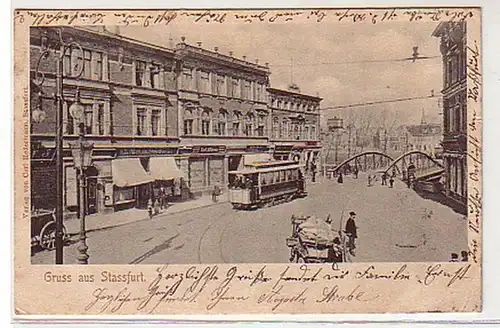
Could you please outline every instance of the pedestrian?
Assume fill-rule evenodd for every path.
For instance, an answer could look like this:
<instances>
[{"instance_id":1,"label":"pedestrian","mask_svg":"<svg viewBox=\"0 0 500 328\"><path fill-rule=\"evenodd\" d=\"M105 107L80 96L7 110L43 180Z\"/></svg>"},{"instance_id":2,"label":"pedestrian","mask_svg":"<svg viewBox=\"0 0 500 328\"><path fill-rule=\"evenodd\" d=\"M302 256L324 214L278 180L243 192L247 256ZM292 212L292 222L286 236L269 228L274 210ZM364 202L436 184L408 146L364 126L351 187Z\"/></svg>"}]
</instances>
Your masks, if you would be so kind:
<instances>
[{"instance_id":1,"label":"pedestrian","mask_svg":"<svg viewBox=\"0 0 500 328\"><path fill-rule=\"evenodd\" d=\"M315 182L316 180L316 165L314 161L312 161L310 167L311 167L312 177L312 182Z\"/></svg>"},{"instance_id":2,"label":"pedestrian","mask_svg":"<svg viewBox=\"0 0 500 328\"><path fill-rule=\"evenodd\" d=\"M358 175L359 171L357 167L358 166L355 166L354 171L354 178L357 179L358 179Z\"/></svg>"},{"instance_id":3,"label":"pedestrian","mask_svg":"<svg viewBox=\"0 0 500 328\"><path fill-rule=\"evenodd\" d=\"M381 180L381 185L387 185L387 174L384 172L383 172Z\"/></svg>"},{"instance_id":4,"label":"pedestrian","mask_svg":"<svg viewBox=\"0 0 500 328\"><path fill-rule=\"evenodd\" d=\"M331 263L338 263L343 262L343 257L341 245L341 242L338 236L334 238L332 247L328 250L328 262Z\"/></svg>"},{"instance_id":5,"label":"pedestrian","mask_svg":"<svg viewBox=\"0 0 500 328\"><path fill-rule=\"evenodd\" d=\"M160 213L160 200L157 198L154 202L154 214L156 215Z\"/></svg>"},{"instance_id":6,"label":"pedestrian","mask_svg":"<svg viewBox=\"0 0 500 328\"><path fill-rule=\"evenodd\" d=\"M349 251L353 256L355 255L354 250L356 248L355 241L358 238L357 233L357 226L355 221L356 217L356 213L353 211L349 212L349 217L346 223L345 230L346 235L347 233L348 239L348 247Z\"/></svg>"},{"instance_id":7,"label":"pedestrian","mask_svg":"<svg viewBox=\"0 0 500 328\"><path fill-rule=\"evenodd\" d=\"M161 185L159 192L160 208L161 209L163 210L165 206L165 195L166 191L164 187L162 186Z\"/></svg>"},{"instance_id":8,"label":"pedestrian","mask_svg":"<svg viewBox=\"0 0 500 328\"><path fill-rule=\"evenodd\" d=\"M215 185L213 190L212 193L212 201L215 202L213 203L218 202L218 196L220 195L221 191L219 186L217 185Z\"/></svg>"},{"instance_id":9,"label":"pedestrian","mask_svg":"<svg viewBox=\"0 0 500 328\"><path fill-rule=\"evenodd\" d=\"M394 181L394 177L391 176L389 182L389 187L392 188L393 188Z\"/></svg>"},{"instance_id":10,"label":"pedestrian","mask_svg":"<svg viewBox=\"0 0 500 328\"><path fill-rule=\"evenodd\" d=\"M451 257L450 262L459 262L458 258L458 254L455 253L451 253Z\"/></svg>"},{"instance_id":11,"label":"pedestrian","mask_svg":"<svg viewBox=\"0 0 500 328\"><path fill-rule=\"evenodd\" d=\"M369 173L368 178L368 186L369 188L372 184L371 185L372 181L372 177Z\"/></svg>"},{"instance_id":12,"label":"pedestrian","mask_svg":"<svg viewBox=\"0 0 500 328\"><path fill-rule=\"evenodd\" d=\"M462 260L460 261L464 262L468 262L468 252L464 250L462 251L461 252Z\"/></svg>"},{"instance_id":13,"label":"pedestrian","mask_svg":"<svg viewBox=\"0 0 500 328\"><path fill-rule=\"evenodd\" d=\"M343 176L342 172L339 172L339 176L338 177L337 182L341 184L343 183Z\"/></svg>"},{"instance_id":14,"label":"pedestrian","mask_svg":"<svg viewBox=\"0 0 500 328\"><path fill-rule=\"evenodd\" d=\"M154 214L153 211L153 200L150 198L149 197L147 204L147 206L149 218L152 218Z\"/></svg>"}]
</instances>

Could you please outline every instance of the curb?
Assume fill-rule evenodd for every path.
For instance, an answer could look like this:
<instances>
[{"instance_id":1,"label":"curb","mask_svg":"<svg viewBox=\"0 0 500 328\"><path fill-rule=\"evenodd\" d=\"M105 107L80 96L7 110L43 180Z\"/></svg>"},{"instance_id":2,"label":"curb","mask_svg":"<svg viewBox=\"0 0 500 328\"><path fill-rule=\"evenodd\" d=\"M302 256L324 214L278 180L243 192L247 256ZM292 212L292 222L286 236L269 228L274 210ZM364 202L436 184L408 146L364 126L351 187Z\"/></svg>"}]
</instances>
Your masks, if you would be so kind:
<instances>
[{"instance_id":1,"label":"curb","mask_svg":"<svg viewBox=\"0 0 500 328\"><path fill-rule=\"evenodd\" d=\"M139 219L121 223L114 225L105 226L92 229L86 229L86 233L106 230L131 224L138 222L144 221L151 220L155 218L155 216L151 219L148 216L144 218L139 218ZM174 215L179 213L183 213L195 210L224 204L229 202L229 200L223 201L209 204L197 207L185 209L174 213L168 213L168 212L157 215L156 217L166 217L170 215ZM76 232L72 233L67 233L67 236L70 237L78 236L81 232Z\"/></svg>"}]
</instances>

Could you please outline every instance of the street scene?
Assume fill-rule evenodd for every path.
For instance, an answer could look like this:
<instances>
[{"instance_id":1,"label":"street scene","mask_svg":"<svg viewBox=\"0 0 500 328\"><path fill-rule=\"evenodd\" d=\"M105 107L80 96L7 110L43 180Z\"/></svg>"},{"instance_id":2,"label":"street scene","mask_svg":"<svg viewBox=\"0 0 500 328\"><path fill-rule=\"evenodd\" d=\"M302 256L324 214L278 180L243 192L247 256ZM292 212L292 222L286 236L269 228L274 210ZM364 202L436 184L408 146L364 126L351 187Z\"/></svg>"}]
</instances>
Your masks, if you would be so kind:
<instances>
[{"instance_id":1,"label":"street scene","mask_svg":"<svg viewBox=\"0 0 500 328\"><path fill-rule=\"evenodd\" d=\"M467 262L469 257L467 233L467 87L466 24L462 21L425 22L417 23L394 22L381 25L319 25L269 24L187 26L173 23L167 27L113 26L33 27L30 31L31 181L31 264L136 264L259 263L406 262Z\"/></svg>"}]
</instances>

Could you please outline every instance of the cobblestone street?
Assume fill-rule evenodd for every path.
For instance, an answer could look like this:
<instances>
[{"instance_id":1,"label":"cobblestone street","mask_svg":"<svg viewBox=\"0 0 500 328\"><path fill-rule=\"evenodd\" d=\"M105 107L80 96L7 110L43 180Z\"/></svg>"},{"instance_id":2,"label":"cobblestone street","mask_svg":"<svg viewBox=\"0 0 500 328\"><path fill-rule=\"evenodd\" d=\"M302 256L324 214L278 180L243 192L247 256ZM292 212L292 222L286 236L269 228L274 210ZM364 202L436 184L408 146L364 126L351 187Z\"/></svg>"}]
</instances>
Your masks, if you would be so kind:
<instances>
[{"instance_id":1,"label":"cobblestone street","mask_svg":"<svg viewBox=\"0 0 500 328\"><path fill-rule=\"evenodd\" d=\"M463 218L449 208L433 201L424 199L398 181L393 189L381 185L379 180L368 188L366 175L361 173L358 180L347 176L342 185L333 180L326 180L308 185L309 197L271 207L250 211L234 211L229 203L221 203L200 209L173 214L165 213L152 219L88 233L89 264L154 264L173 263L177 264L202 263L283 263L288 261L289 253L285 241L291 234L291 216L305 214L325 218L330 214L333 219L333 227L339 227L342 213L345 221L348 211L356 211L359 238L355 262L448 261L451 253L467 249L467 224ZM55 252L43 251L32 255L32 264L49 264L54 262ZM76 263L77 244L72 244L64 249L65 264Z\"/></svg>"}]
</instances>

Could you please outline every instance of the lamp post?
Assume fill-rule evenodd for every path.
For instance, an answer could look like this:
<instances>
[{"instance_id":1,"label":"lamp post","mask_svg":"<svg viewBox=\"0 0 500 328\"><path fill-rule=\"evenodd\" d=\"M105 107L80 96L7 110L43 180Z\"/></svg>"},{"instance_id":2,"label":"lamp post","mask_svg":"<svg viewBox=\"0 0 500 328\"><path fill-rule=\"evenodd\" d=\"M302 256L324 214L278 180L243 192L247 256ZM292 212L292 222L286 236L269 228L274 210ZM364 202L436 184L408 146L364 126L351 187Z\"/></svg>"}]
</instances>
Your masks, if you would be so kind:
<instances>
[{"instance_id":1,"label":"lamp post","mask_svg":"<svg viewBox=\"0 0 500 328\"><path fill-rule=\"evenodd\" d=\"M89 122L86 122L85 111L84 107L80 103L79 96L79 92L77 89L74 103L70 106L69 110L70 114L78 125L79 129L79 137L78 141L70 144L75 169L77 169L79 190L79 211L80 227L78 251L78 264L88 264L89 255L87 254L88 247L86 243L86 190L86 169L92 165L92 160L93 144L84 140L85 128Z\"/></svg>"},{"instance_id":2,"label":"lamp post","mask_svg":"<svg viewBox=\"0 0 500 328\"><path fill-rule=\"evenodd\" d=\"M55 230L55 264L63 264L63 239L64 235L63 228L63 193L64 189L63 172L64 167L63 158L63 110L64 94L63 90L64 68L64 58L68 50L78 49L81 54L81 64L75 63L72 69L72 77L79 78L83 73L84 66L83 63L83 50L79 44L70 40L68 43L64 42L62 35L62 29L58 28L58 40L51 43L54 49L50 49L49 40L45 32L41 37L41 53L37 61L33 83L41 89L45 81L45 73L39 69L42 61L48 59L53 53L56 58L56 91L53 97L56 103L56 133L55 138L56 160L56 197L55 220L56 225ZM43 110L40 104L40 108L36 108L32 114L39 116Z\"/></svg>"}]
</instances>

